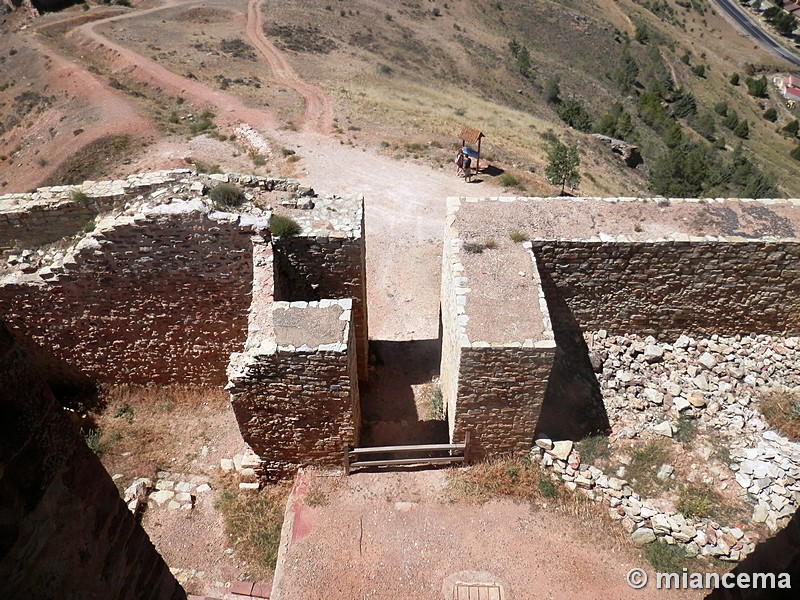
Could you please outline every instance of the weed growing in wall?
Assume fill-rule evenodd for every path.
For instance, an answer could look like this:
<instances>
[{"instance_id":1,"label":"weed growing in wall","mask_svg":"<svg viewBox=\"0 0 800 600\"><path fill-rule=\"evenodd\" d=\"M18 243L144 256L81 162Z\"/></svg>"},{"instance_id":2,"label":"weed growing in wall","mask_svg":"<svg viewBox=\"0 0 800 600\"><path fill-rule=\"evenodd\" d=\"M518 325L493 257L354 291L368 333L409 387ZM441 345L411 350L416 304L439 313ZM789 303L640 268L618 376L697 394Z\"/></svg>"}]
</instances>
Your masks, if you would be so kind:
<instances>
[{"instance_id":1,"label":"weed growing in wall","mask_svg":"<svg viewBox=\"0 0 800 600\"><path fill-rule=\"evenodd\" d=\"M214 207L219 210L231 209L240 206L244 203L245 199L244 193L235 185L226 183L221 183L210 190L209 195Z\"/></svg>"},{"instance_id":2,"label":"weed growing in wall","mask_svg":"<svg viewBox=\"0 0 800 600\"><path fill-rule=\"evenodd\" d=\"M293 218L273 213L270 218L269 222L270 230L273 236L292 236L298 234L301 230L299 225Z\"/></svg>"}]
</instances>

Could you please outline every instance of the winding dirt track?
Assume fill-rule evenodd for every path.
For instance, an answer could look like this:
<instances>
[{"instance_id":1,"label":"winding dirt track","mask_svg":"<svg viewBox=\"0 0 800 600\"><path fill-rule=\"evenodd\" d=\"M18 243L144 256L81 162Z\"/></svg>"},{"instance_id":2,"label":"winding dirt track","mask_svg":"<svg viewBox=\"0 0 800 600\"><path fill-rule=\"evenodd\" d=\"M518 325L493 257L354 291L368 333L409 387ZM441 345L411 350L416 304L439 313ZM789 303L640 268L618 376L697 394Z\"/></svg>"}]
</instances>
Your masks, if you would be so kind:
<instances>
[{"instance_id":1,"label":"winding dirt track","mask_svg":"<svg viewBox=\"0 0 800 600\"><path fill-rule=\"evenodd\" d=\"M263 13L262 8L264 0L248 0L247 15L246 36L265 58L273 74L275 81L296 91L305 99L305 109L300 129L307 131L315 131L324 135L331 132L333 121L333 109L329 98L320 88L302 81L296 74L274 45L266 38L263 32Z\"/></svg>"},{"instance_id":2,"label":"winding dirt track","mask_svg":"<svg viewBox=\"0 0 800 600\"><path fill-rule=\"evenodd\" d=\"M138 18L145 15L178 7L184 9L202 2L178 3L174 0L167 0L163 5L142 11L135 11L83 24L66 34L75 38L78 43L88 49L109 50L115 53L114 62L117 66L128 69L128 74L154 87L159 87L167 93L191 98L202 103L210 103L215 107L222 122L229 124L244 122L258 128L276 128L279 124L271 112L246 106L242 100L232 95L179 75L169 70L152 60L107 38L95 30L98 25Z\"/></svg>"}]
</instances>

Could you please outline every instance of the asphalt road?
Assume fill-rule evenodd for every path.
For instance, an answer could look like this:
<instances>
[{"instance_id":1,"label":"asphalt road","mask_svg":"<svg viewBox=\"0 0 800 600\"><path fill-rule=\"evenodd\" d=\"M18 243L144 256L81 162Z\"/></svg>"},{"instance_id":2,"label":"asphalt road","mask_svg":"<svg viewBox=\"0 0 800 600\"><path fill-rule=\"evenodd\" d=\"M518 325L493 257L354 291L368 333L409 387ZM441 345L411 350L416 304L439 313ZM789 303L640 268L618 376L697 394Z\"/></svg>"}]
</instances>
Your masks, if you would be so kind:
<instances>
[{"instance_id":1,"label":"asphalt road","mask_svg":"<svg viewBox=\"0 0 800 600\"><path fill-rule=\"evenodd\" d=\"M742 29L760 45L764 48L780 58L790 62L793 66L800 67L800 58L777 42L764 32L759 25L750 20L749 16L731 0L714 0L715 4L737 24Z\"/></svg>"}]
</instances>

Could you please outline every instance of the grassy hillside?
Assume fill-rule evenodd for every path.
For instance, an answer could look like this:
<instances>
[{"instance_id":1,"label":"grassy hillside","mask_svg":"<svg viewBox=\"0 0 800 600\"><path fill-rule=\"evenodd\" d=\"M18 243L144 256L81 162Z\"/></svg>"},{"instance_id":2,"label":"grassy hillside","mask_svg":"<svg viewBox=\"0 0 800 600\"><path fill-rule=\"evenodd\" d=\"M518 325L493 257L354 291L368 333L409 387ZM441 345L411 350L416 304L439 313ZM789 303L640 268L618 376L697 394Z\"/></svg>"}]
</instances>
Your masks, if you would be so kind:
<instances>
[{"instance_id":1,"label":"grassy hillside","mask_svg":"<svg viewBox=\"0 0 800 600\"><path fill-rule=\"evenodd\" d=\"M556 139L580 149L582 195L623 195L800 196L799 162L789 155L798 145L796 133L784 131L800 114L788 109L771 84L771 76L787 67L742 36L704 0L502 0L487 2L422 0L387 3L376 0L267 0L264 4L264 30L303 79L321 85L335 102L335 135L340 141L398 157L450 167L458 133L465 124L485 132L484 156L512 175L505 182L530 194L553 194L557 189L544 178L547 152ZM95 6L46 15L24 30L21 15L4 19L0 47L3 74L0 78L0 141L6 149L0 156L0 190L21 189L63 176L59 158L104 144L126 130L121 121L146 120L119 162L112 153L96 164L91 153L76 163L99 167L75 169L74 178L118 176L135 167L148 167L141 146L172 140L177 147L197 137L197 119L208 108L150 84L103 44L90 47L70 31L80 23L117 14L143 14L130 20L102 23L97 29L109 39L155 61L176 74L237 96L252 107L268 107L290 130L302 116L302 97L288 86L275 84L261 57L245 37L246 7L244 0L208 0L203 7L179 4L163 12L143 12L158 2L133 0L134 8ZM231 139L233 131L217 131L211 121L205 139L180 152L226 168L253 167ZM645 164L632 170L591 134L598 131L640 146ZM105 90L91 90L68 71L69 64L40 57L51 46L96 77ZM770 82L762 98L747 93L762 78ZM105 131L109 121L120 131Z\"/></svg>"},{"instance_id":2,"label":"grassy hillside","mask_svg":"<svg viewBox=\"0 0 800 600\"><path fill-rule=\"evenodd\" d=\"M487 133L486 147L492 158L508 164L533 192L552 191L541 177L549 142L554 136L578 144L582 155L583 193L618 194L653 192L680 194L747 195L798 195L800 187L793 176L799 163L788 155L798 142L779 130L795 118L770 88L765 99L747 95L746 74L756 79L782 68L781 63L742 37L704 0L626 1L563 2L509 0L497 2L423 1L388 4L371 0L332 1L268 2L265 8L265 31L287 54L301 75L319 82L337 98L343 139L382 141L386 151L402 155L427 155L440 162L447 158L454 135L466 123ZM598 130L640 145L646 162L644 169L626 169L607 148L587 135ZM749 125L746 137L737 136L731 126L732 114ZM701 173L685 174L683 163L699 161L710 167ZM576 126L586 132L568 126L561 117L585 109ZM761 116L772 106L779 118L773 123ZM733 72L741 75L738 87L728 83ZM719 105L723 100L728 106L723 114Z\"/></svg>"}]
</instances>

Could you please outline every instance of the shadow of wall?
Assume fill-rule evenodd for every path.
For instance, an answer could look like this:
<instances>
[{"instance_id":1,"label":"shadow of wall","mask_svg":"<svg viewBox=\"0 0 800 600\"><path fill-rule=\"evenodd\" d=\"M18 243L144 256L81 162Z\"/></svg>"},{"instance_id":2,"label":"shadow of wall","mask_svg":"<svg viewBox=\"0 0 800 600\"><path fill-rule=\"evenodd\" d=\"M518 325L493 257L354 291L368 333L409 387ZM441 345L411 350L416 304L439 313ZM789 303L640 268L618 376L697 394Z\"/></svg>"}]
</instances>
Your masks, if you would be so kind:
<instances>
[{"instance_id":1,"label":"shadow of wall","mask_svg":"<svg viewBox=\"0 0 800 600\"><path fill-rule=\"evenodd\" d=\"M185 600L186 595L140 525L120 497L116 487L98 459L88 448L4 324L0 321L0 508L0 598L67 598L137 600Z\"/></svg>"},{"instance_id":2,"label":"shadow of wall","mask_svg":"<svg viewBox=\"0 0 800 600\"><path fill-rule=\"evenodd\" d=\"M709 600L793 600L798 598L797 586L800 581L800 509L798 509L786 527L774 536L758 544L753 552L746 557L731 573L737 576L741 573L770 573L775 574L776 588L780 573L789 573L793 589L730 589L718 588L705 597Z\"/></svg>"},{"instance_id":3,"label":"shadow of wall","mask_svg":"<svg viewBox=\"0 0 800 600\"><path fill-rule=\"evenodd\" d=\"M557 346L553 367L550 373L534 438L543 437L561 440L565 439L578 440L589 435L610 432L610 425L597 378L590 363L588 348L583 336L583 330L554 284L550 273L540 269L540 274Z\"/></svg>"}]
</instances>

